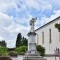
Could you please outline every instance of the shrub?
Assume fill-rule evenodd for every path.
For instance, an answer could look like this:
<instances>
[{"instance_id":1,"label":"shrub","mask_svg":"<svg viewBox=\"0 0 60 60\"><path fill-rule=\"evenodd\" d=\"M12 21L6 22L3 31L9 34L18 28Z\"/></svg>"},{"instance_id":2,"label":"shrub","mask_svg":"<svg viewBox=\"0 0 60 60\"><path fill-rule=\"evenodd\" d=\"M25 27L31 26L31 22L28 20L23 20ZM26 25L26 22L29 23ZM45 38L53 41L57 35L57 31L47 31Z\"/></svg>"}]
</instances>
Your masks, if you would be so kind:
<instances>
[{"instance_id":1,"label":"shrub","mask_svg":"<svg viewBox=\"0 0 60 60\"><path fill-rule=\"evenodd\" d=\"M0 60L13 60L9 57L2 57L4 56L0 57Z\"/></svg>"},{"instance_id":2,"label":"shrub","mask_svg":"<svg viewBox=\"0 0 60 60\"><path fill-rule=\"evenodd\" d=\"M0 47L0 56L7 56L8 54L8 49L5 47Z\"/></svg>"},{"instance_id":3,"label":"shrub","mask_svg":"<svg viewBox=\"0 0 60 60\"><path fill-rule=\"evenodd\" d=\"M37 51L39 52L41 56L44 56L45 54L45 48L40 45L37 46Z\"/></svg>"},{"instance_id":4,"label":"shrub","mask_svg":"<svg viewBox=\"0 0 60 60\"><path fill-rule=\"evenodd\" d=\"M13 56L17 56L19 54L15 51L9 51L8 55Z\"/></svg>"},{"instance_id":5,"label":"shrub","mask_svg":"<svg viewBox=\"0 0 60 60\"><path fill-rule=\"evenodd\" d=\"M17 55L25 55L25 52L21 52Z\"/></svg>"},{"instance_id":6,"label":"shrub","mask_svg":"<svg viewBox=\"0 0 60 60\"><path fill-rule=\"evenodd\" d=\"M27 50L27 46L21 46L15 49L15 51L19 54L24 54L26 51Z\"/></svg>"}]
</instances>

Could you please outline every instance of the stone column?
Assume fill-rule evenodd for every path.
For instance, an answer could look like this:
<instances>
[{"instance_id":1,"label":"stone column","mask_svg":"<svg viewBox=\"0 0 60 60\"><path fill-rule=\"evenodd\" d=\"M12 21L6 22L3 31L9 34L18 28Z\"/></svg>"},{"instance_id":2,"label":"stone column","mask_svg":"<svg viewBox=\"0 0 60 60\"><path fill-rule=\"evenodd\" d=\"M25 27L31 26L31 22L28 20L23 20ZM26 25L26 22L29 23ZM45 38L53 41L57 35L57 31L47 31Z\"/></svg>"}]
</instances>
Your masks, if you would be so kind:
<instances>
[{"instance_id":1,"label":"stone column","mask_svg":"<svg viewBox=\"0 0 60 60\"><path fill-rule=\"evenodd\" d=\"M36 33L34 32L29 32L28 35L28 50L30 53L31 54L36 54L36 44L35 39Z\"/></svg>"}]
</instances>

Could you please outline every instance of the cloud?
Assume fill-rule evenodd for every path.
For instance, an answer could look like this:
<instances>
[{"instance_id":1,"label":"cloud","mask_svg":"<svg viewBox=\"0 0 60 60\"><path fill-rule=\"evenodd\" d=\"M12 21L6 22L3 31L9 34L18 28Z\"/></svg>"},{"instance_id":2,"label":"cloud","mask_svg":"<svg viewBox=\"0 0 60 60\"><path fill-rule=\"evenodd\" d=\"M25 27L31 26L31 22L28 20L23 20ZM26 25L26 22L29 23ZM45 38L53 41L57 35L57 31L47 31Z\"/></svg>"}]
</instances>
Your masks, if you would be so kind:
<instances>
[{"instance_id":1,"label":"cloud","mask_svg":"<svg viewBox=\"0 0 60 60\"><path fill-rule=\"evenodd\" d=\"M23 36L27 37L27 34L29 30L29 26L28 25L26 29L26 26L19 24L18 24L14 22L14 18L12 16L8 16L8 15L0 12L0 39L5 40L7 43L7 47L15 47L16 38L18 33L22 33ZM23 23L24 19L23 21L20 22ZM14 46L9 45L12 44ZM28 23L27 20L26 22ZM12 41L12 42L11 43L11 41ZM13 42L14 42L14 43L13 44Z\"/></svg>"},{"instance_id":2,"label":"cloud","mask_svg":"<svg viewBox=\"0 0 60 60\"><path fill-rule=\"evenodd\" d=\"M16 38L18 33L21 32L23 36L28 37L27 34L29 32L30 28L29 24L29 20L31 20L31 18L37 17L37 20L35 25L35 29L47 23L53 19L59 16L60 16L59 12L60 14L60 9L58 9L60 5L59 1L60 3L60 0L54 1L56 0L0 0L0 39L2 40L6 40L7 43L7 47L15 47ZM53 12L49 12L52 14L49 15L48 13L49 17L47 16L48 15L43 13L46 12L47 10L47 12L51 11Z\"/></svg>"},{"instance_id":3,"label":"cloud","mask_svg":"<svg viewBox=\"0 0 60 60\"><path fill-rule=\"evenodd\" d=\"M3 26L7 27L9 26L13 23L12 19L13 21L13 17L11 16L9 16L1 12L0 13L0 26L1 26L5 27Z\"/></svg>"},{"instance_id":4,"label":"cloud","mask_svg":"<svg viewBox=\"0 0 60 60\"><path fill-rule=\"evenodd\" d=\"M55 14L51 15L50 21L51 20L59 16L60 16L60 10L55 10L53 11L54 13Z\"/></svg>"},{"instance_id":5,"label":"cloud","mask_svg":"<svg viewBox=\"0 0 60 60\"><path fill-rule=\"evenodd\" d=\"M60 0L55 1L57 0L48 0L52 5L54 8L52 9L55 9L60 8Z\"/></svg>"},{"instance_id":6,"label":"cloud","mask_svg":"<svg viewBox=\"0 0 60 60\"><path fill-rule=\"evenodd\" d=\"M7 1L3 0L5 1L0 1L0 10L1 12L5 12L8 8L16 8L16 4L13 0L11 1L5 0Z\"/></svg>"},{"instance_id":7,"label":"cloud","mask_svg":"<svg viewBox=\"0 0 60 60\"><path fill-rule=\"evenodd\" d=\"M15 42L16 44L15 40L10 40L6 41L7 43L7 47L10 48L16 47L15 46Z\"/></svg>"},{"instance_id":8,"label":"cloud","mask_svg":"<svg viewBox=\"0 0 60 60\"><path fill-rule=\"evenodd\" d=\"M54 14L49 17L45 16L44 14L39 21L39 18L37 22L36 25L37 27L38 25L38 27L43 25L51 21L60 16L60 10L54 10Z\"/></svg>"},{"instance_id":9,"label":"cloud","mask_svg":"<svg viewBox=\"0 0 60 60\"><path fill-rule=\"evenodd\" d=\"M25 3L28 8L33 8L37 10L40 10L40 4L35 0L29 0L31 1L27 0L25 2Z\"/></svg>"},{"instance_id":10,"label":"cloud","mask_svg":"<svg viewBox=\"0 0 60 60\"><path fill-rule=\"evenodd\" d=\"M26 10L27 9L34 9L38 11L44 10L42 11L47 10L51 10L52 9L52 5L50 4L48 0L23 0L25 1L21 0L19 1L23 3L19 4L22 6L20 6L21 10L22 8Z\"/></svg>"}]
</instances>

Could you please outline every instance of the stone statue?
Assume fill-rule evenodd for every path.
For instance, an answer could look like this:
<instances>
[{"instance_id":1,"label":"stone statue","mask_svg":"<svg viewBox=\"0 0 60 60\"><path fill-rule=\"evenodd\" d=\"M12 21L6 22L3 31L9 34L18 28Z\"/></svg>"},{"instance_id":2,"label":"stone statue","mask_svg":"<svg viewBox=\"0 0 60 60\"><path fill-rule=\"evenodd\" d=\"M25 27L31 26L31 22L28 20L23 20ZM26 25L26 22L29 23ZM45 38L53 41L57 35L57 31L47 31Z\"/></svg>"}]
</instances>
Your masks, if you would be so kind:
<instances>
[{"instance_id":1,"label":"stone statue","mask_svg":"<svg viewBox=\"0 0 60 60\"><path fill-rule=\"evenodd\" d=\"M35 23L37 18L32 18L29 23L30 23L31 28L29 32L28 33L28 50L23 58L25 58L22 60L47 60L43 58L42 58L39 53L38 51L37 53L36 46L36 40L35 42L36 38L35 39L36 35L36 34L34 30L34 23Z\"/></svg>"},{"instance_id":2,"label":"stone statue","mask_svg":"<svg viewBox=\"0 0 60 60\"><path fill-rule=\"evenodd\" d=\"M34 32L34 23L35 23L37 18L32 18L30 21L30 25L31 27L30 32Z\"/></svg>"}]
</instances>

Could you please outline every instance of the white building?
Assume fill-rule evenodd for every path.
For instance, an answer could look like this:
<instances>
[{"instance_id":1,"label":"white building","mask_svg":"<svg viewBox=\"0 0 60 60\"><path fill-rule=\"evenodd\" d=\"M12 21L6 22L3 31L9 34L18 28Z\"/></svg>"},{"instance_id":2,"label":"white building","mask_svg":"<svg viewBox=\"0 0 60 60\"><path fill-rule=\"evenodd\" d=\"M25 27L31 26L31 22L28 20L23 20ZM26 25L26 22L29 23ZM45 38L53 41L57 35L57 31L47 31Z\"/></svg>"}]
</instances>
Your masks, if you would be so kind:
<instances>
[{"instance_id":1,"label":"white building","mask_svg":"<svg viewBox=\"0 0 60 60\"><path fill-rule=\"evenodd\" d=\"M40 45L44 46L46 50L46 54L54 54L54 50L57 48L59 48L60 50L60 43L59 36L59 32L57 28L55 28L55 24L58 23L60 23L60 16L55 19L42 26L35 30L36 34L37 32L36 38L36 42L39 46Z\"/></svg>"}]
</instances>

